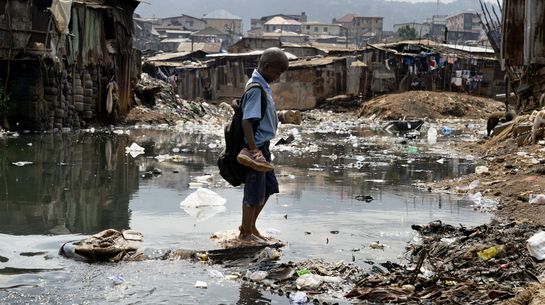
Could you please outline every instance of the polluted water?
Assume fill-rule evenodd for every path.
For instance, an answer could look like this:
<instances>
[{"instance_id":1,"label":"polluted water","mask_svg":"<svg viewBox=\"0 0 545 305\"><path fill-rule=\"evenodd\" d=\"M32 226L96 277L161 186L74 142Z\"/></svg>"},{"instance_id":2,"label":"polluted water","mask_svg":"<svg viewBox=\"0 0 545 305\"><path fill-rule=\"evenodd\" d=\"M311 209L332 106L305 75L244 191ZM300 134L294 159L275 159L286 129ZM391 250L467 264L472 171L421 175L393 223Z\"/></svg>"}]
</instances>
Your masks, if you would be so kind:
<instances>
[{"instance_id":1,"label":"polluted water","mask_svg":"<svg viewBox=\"0 0 545 305\"><path fill-rule=\"evenodd\" d=\"M162 303L209 304L298 304L312 298L307 294L281 294L263 289L245 280L246 271L221 265L210 266L205 263L185 260L150 260L129 262L90 264L67 259L57 254L63 244L82 239L106 229L131 229L142 233L144 253L156 258L174 249L215 249L219 247L210 237L214 232L237 229L240 224L243 189L229 186L219 175L216 162L223 145L222 125L187 124L174 127L143 126L62 133L27 133L1 137L0 173L0 304L42 303L47 304ZM437 220L452 224L478 225L489 221L489 214L474 211L470 202L454 195L420 190L414 185L475 172L475 163L448 150L448 144L458 140L462 135L431 133L425 123L421 133L410 137L382 132L379 123L335 114L310 111L304 114L302 126L282 125L271 149L281 192L269 199L257 223L259 230L285 243L281 251L280 262L320 259L333 264L341 262L370 270L380 268L376 263L388 261L403 263L405 247L413 236L411 225ZM342 295L352 287L345 287L346 291L331 295L332 303L350 304ZM198 199L214 200L214 204L203 206Z\"/></svg>"}]
</instances>

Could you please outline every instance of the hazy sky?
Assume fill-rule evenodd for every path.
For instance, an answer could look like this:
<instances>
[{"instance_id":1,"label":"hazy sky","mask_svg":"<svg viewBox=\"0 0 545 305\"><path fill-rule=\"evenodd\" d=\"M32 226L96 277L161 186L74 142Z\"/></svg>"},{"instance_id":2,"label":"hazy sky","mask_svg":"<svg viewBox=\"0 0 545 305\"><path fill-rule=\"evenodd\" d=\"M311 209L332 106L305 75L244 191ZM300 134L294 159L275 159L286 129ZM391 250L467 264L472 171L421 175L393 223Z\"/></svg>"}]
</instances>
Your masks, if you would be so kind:
<instances>
[{"instance_id":1,"label":"hazy sky","mask_svg":"<svg viewBox=\"0 0 545 305\"><path fill-rule=\"evenodd\" d=\"M292 14L299 14L305 11L310 21L332 22L332 18L337 18L349 13L358 13L365 16L384 16L384 30L391 30L394 23L411 22L421 22L435 14L451 14L464 9L471 9L480 11L479 0L441 0L438 6L436 0L406 0L402 1L368 0L276 0L270 1L258 0L144 0L150 3L141 2L136 12L145 17L169 17L184 14L196 17L200 17L217 9L225 9L231 13L240 17L243 21L243 29L248 31L250 19L279 13ZM486 0L495 4L497 0Z\"/></svg>"}]
</instances>

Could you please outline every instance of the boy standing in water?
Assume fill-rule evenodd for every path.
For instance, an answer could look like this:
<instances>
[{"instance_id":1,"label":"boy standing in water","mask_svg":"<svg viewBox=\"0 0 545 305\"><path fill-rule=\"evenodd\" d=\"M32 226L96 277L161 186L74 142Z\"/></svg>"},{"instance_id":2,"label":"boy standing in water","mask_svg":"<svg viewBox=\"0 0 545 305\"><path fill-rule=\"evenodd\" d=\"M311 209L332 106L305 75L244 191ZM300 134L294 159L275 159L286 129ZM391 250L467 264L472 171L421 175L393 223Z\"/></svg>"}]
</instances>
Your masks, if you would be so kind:
<instances>
[{"instance_id":1,"label":"boy standing in water","mask_svg":"<svg viewBox=\"0 0 545 305\"><path fill-rule=\"evenodd\" d=\"M242 223L240 227L239 239L250 241L262 241L267 239L256 229L256 221L270 195L274 194L279 192L277 180L271 164L269 146L276 133L278 121L275 105L272 96L272 91L269 84L277 80L283 72L287 70L289 62L285 53L280 48L268 48L260 58L258 67L253 73L247 84L258 83L267 95L267 107L262 118L261 101L262 90L258 87L252 88L247 91L242 105L243 109L243 117L242 126L245 137L246 148L242 150L237 159L242 164L247 166L246 178L242 206Z\"/></svg>"}]
</instances>

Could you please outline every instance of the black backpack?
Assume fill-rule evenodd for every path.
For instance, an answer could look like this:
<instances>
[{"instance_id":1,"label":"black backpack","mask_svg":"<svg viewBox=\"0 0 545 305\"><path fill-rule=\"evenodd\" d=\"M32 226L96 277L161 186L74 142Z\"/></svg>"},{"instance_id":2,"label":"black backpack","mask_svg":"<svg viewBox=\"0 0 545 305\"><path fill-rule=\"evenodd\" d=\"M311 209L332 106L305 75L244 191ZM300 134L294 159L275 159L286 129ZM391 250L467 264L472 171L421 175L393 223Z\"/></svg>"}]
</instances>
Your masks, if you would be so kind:
<instances>
[{"instance_id":1,"label":"black backpack","mask_svg":"<svg viewBox=\"0 0 545 305\"><path fill-rule=\"evenodd\" d=\"M267 107L267 95L262 86L258 83L250 83L247 87L242 97L233 104L234 114L229 124L226 125L224 130L226 146L220 154L217 163L222 177L233 186L238 186L245 182L246 178L246 167L237 161L237 156L241 149L245 148L244 135L242 127L242 121L243 113L242 106L246 94L250 89L258 87L261 91L261 119L264 115ZM253 127L254 133L259 125L260 120L256 120Z\"/></svg>"}]
</instances>

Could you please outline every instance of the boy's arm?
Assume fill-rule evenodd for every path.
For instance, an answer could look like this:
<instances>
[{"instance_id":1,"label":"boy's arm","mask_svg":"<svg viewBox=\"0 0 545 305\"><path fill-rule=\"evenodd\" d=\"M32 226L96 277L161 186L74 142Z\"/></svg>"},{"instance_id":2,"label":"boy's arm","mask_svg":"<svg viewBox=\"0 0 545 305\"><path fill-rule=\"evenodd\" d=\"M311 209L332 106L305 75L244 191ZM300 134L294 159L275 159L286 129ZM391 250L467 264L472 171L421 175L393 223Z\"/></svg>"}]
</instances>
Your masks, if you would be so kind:
<instances>
[{"instance_id":1,"label":"boy's arm","mask_svg":"<svg viewBox=\"0 0 545 305\"><path fill-rule=\"evenodd\" d=\"M242 128L247 141L248 147L250 151L255 151L257 148L255 141L254 135L253 124L252 120L242 120Z\"/></svg>"}]
</instances>

